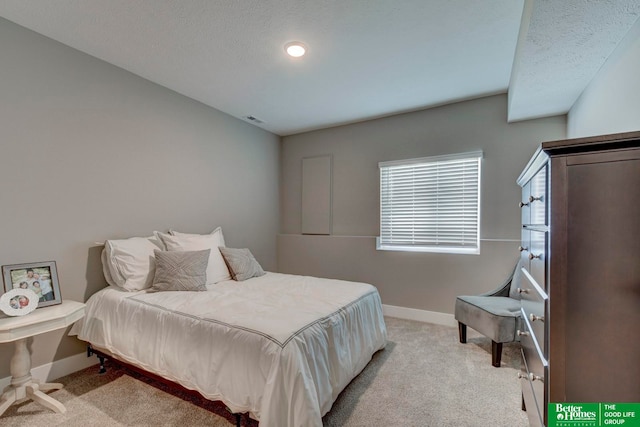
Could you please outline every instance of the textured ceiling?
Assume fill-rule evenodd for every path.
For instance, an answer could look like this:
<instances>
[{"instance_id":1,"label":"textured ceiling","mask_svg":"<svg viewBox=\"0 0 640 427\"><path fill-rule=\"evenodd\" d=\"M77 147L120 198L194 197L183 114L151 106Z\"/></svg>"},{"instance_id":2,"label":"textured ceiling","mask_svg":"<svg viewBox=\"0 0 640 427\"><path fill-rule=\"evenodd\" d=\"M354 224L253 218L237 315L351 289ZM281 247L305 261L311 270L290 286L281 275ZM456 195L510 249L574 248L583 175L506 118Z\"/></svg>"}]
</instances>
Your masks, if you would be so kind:
<instances>
[{"instance_id":1,"label":"textured ceiling","mask_svg":"<svg viewBox=\"0 0 640 427\"><path fill-rule=\"evenodd\" d=\"M640 0L539 0L526 3L517 51L509 89L509 103L508 120L512 121L566 113L599 70L608 57L634 24L640 15Z\"/></svg>"},{"instance_id":2,"label":"textured ceiling","mask_svg":"<svg viewBox=\"0 0 640 427\"><path fill-rule=\"evenodd\" d=\"M257 125L280 136L498 93L510 92L510 120L565 113L639 15L640 1L535 0L455 0L145 0L1 0L0 13L2 17L127 70L239 118L252 115L266 122ZM291 40L302 40L309 48L307 56L295 60L284 55L283 45Z\"/></svg>"}]
</instances>

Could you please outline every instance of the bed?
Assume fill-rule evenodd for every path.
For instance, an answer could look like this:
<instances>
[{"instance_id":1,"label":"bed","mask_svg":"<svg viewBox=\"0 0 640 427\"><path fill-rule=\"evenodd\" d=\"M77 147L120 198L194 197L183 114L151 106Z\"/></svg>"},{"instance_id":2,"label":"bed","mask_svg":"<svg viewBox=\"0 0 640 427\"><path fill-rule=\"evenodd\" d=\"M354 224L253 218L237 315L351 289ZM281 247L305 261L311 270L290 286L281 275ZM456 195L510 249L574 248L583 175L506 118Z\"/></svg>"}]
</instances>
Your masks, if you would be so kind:
<instances>
[{"instance_id":1,"label":"bed","mask_svg":"<svg viewBox=\"0 0 640 427\"><path fill-rule=\"evenodd\" d=\"M120 360L198 392L208 399L222 401L234 413L247 413L264 427L322 426L322 416L328 412L339 394L366 366L375 352L385 347L387 335L379 295L375 287L370 284L266 272L268 273L242 281L224 280L206 286L206 292L172 292L124 291L116 286L109 286L88 299L85 318L75 326L72 332L95 348Z\"/></svg>"}]
</instances>

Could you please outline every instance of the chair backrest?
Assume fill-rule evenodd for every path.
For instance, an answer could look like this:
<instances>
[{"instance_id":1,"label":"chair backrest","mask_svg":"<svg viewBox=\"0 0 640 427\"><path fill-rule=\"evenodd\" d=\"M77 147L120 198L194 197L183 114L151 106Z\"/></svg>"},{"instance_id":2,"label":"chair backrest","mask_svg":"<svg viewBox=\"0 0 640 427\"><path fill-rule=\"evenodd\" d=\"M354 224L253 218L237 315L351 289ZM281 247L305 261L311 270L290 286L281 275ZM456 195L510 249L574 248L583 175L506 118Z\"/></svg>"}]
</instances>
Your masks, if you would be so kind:
<instances>
[{"instance_id":1,"label":"chair backrest","mask_svg":"<svg viewBox=\"0 0 640 427\"><path fill-rule=\"evenodd\" d=\"M509 297L514 299L521 300L521 295L518 291L518 288L522 288L521 283L523 279L522 276L522 271L523 263L522 258L519 258L512 275L512 278L509 293Z\"/></svg>"}]
</instances>

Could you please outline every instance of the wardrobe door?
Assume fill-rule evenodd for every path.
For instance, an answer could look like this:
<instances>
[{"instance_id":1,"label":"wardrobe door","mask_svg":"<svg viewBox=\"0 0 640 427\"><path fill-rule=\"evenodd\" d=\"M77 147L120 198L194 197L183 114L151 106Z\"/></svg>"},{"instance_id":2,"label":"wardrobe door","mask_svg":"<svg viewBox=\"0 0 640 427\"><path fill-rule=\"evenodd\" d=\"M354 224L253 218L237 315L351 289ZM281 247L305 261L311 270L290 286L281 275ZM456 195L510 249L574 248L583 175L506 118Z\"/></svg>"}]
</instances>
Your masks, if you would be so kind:
<instances>
[{"instance_id":1,"label":"wardrobe door","mask_svg":"<svg viewBox=\"0 0 640 427\"><path fill-rule=\"evenodd\" d=\"M566 310L565 340L566 360L571 362L565 364L566 396L569 402L640 402L640 270L640 155L638 151L628 150L568 156L566 169L567 221Z\"/></svg>"}]
</instances>

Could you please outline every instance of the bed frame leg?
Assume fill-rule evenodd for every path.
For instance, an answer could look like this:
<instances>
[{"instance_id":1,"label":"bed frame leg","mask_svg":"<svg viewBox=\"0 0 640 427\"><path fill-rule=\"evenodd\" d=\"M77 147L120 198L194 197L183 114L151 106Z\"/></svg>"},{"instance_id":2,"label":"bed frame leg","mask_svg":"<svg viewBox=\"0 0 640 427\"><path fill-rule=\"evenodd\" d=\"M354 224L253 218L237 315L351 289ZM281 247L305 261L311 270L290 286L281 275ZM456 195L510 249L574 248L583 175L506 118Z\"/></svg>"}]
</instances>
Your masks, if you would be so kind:
<instances>
[{"instance_id":1,"label":"bed frame leg","mask_svg":"<svg viewBox=\"0 0 640 427\"><path fill-rule=\"evenodd\" d=\"M232 412L232 411L229 407L225 407L226 410L234 416L236 424L236 427L241 427L241 414Z\"/></svg>"},{"instance_id":2,"label":"bed frame leg","mask_svg":"<svg viewBox=\"0 0 640 427\"><path fill-rule=\"evenodd\" d=\"M100 364L99 374L103 374L106 373L105 360L106 359L102 356L97 356L99 360Z\"/></svg>"},{"instance_id":3,"label":"bed frame leg","mask_svg":"<svg viewBox=\"0 0 640 427\"><path fill-rule=\"evenodd\" d=\"M102 374L106 373L105 360L105 356L101 354L97 353L92 349L91 345L87 345L87 357L90 357L95 354L98 359L100 364L99 373L100 374Z\"/></svg>"}]
</instances>

